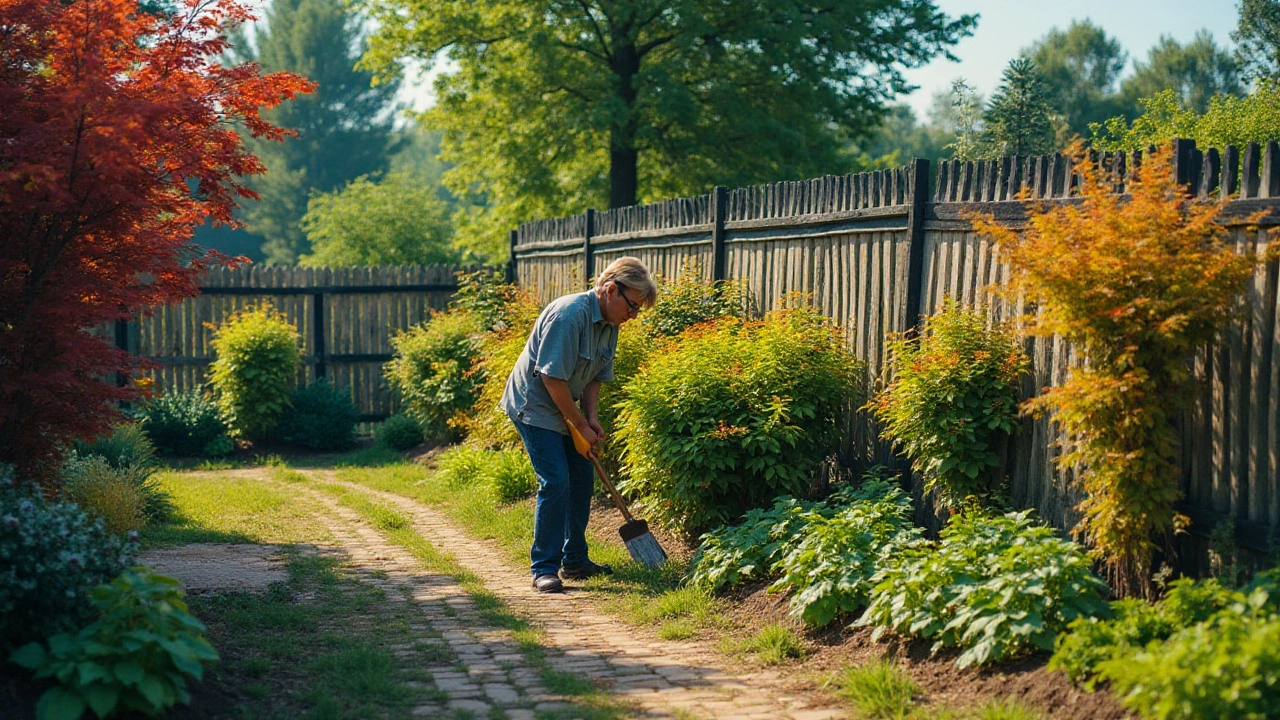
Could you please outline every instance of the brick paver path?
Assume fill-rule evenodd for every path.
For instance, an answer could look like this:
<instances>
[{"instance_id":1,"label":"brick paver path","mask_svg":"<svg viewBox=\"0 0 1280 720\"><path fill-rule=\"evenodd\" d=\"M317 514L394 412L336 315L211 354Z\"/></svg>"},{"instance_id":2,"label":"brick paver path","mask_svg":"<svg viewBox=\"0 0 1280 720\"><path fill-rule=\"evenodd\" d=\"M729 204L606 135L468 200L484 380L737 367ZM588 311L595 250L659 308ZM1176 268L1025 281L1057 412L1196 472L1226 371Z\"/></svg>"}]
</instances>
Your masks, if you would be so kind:
<instances>
[{"instance_id":1,"label":"brick paver path","mask_svg":"<svg viewBox=\"0 0 1280 720\"><path fill-rule=\"evenodd\" d=\"M724 655L705 643L660 641L594 609L588 592L541 595L531 590L527 568L516 568L494 560L500 555L492 544L466 535L438 511L404 497L346 484L377 502L396 507L425 539L473 573L518 616L543 630L550 647L546 661L555 669L590 680L641 718L681 718L826 720L846 716L844 709L809 705L807 700L786 694L775 671L752 670L747 674L730 668ZM389 599L404 598L420 607L425 625L410 629L440 637L456 655L457 661L442 661L426 668L445 699L422 704L414 710L414 715L492 717L528 720L547 710L573 718L572 699L554 696L541 684L537 670L528 664L508 630L486 624L469 596L451 576L429 573L407 550L392 544L359 515L318 490L299 483L288 485L322 503L340 522L329 529L366 581L384 588ZM396 651L406 659L417 656L410 637ZM309 477L336 483L330 471L306 471Z\"/></svg>"}]
</instances>

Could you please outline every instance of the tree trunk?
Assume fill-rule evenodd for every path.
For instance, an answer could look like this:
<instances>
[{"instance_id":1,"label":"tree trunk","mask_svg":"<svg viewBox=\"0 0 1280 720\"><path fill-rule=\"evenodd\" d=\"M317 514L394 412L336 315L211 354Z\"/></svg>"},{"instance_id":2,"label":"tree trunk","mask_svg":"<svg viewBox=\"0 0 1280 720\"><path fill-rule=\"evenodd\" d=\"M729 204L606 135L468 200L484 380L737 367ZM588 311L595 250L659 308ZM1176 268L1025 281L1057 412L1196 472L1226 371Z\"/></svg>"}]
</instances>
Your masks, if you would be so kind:
<instances>
[{"instance_id":1,"label":"tree trunk","mask_svg":"<svg viewBox=\"0 0 1280 720\"><path fill-rule=\"evenodd\" d=\"M615 41L612 60L613 70L617 79L615 91L623 102L624 112L610 127L610 208L619 208L636 204L638 193L638 151L635 145L637 122L634 114L637 95L635 79L639 72L640 58L634 38L628 38L626 29L615 29L615 38L626 38Z\"/></svg>"}]
</instances>

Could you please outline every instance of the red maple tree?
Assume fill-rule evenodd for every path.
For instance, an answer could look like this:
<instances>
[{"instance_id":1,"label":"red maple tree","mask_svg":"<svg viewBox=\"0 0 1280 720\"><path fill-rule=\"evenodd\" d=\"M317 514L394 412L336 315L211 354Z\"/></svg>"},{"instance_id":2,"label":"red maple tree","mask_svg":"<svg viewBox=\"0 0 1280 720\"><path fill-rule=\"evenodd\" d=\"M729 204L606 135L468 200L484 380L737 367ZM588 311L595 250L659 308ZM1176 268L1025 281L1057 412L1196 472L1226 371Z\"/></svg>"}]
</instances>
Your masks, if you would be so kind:
<instances>
[{"instance_id":1,"label":"red maple tree","mask_svg":"<svg viewBox=\"0 0 1280 720\"><path fill-rule=\"evenodd\" d=\"M137 388L115 386L116 373L135 370L137 361L93 334L93 328L196 294L199 275L220 256L200 255L190 241L195 227L207 218L230 224L238 199L255 197L241 180L265 169L245 148L235 128L278 141L288 133L265 122L259 112L314 88L305 78L286 73L262 74L258 65L222 66L226 28L253 19L246 5L235 0L187 0L172 14L141 9L137 0L0 0L0 461L15 464L22 472L48 477L67 441L101 434L118 415L117 402L137 398Z\"/></svg>"}]
</instances>

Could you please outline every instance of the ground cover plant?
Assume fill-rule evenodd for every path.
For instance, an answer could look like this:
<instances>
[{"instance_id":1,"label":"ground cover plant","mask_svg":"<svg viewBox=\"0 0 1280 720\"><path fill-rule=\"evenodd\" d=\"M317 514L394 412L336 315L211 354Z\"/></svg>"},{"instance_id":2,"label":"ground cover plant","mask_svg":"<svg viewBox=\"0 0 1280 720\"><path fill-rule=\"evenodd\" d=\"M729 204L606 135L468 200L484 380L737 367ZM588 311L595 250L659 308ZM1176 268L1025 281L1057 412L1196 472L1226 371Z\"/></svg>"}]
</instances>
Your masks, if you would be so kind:
<instances>
[{"instance_id":1,"label":"ground cover plant","mask_svg":"<svg viewBox=\"0 0 1280 720\"><path fill-rule=\"evenodd\" d=\"M234 435L251 440L265 440L274 437L280 421L289 407L291 389L296 381L301 360L298 333L287 319L269 307L264 306L235 314L218 326L211 341L216 360L210 365L209 376L222 418Z\"/></svg>"},{"instance_id":2,"label":"ground cover plant","mask_svg":"<svg viewBox=\"0 0 1280 720\"><path fill-rule=\"evenodd\" d=\"M137 549L136 541L107 533L101 521L69 501L49 501L34 484L16 479L10 466L0 465L0 655L7 655L7 650L21 643L79 629L94 614L88 595L90 589L115 577L133 564Z\"/></svg>"},{"instance_id":3,"label":"ground cover plant","mask_svg":"<svg viewBox=\"0 0 1280 720\"><path fill-rule=\"evenodd\" d=\"M1139 168L1131 166L1124 197L1112 191L1120 179L1096 166L1078 144L1070 154L1080 179L1080 203L1043 208L1029 205L1026 231L1015 231L988 218L975 218L975 229L996 239L1012 271L1006 293L1035 302L1039 313L1027 319L1033 332L1064 337L1088 360L1072 368L1067 381L1028 402L1029 410L1049 413L1073 443L1057 460L1062 467L1080 467L1084 498L1079 506L1081 518L1074 532L1103 563L1112 586L1126 595L1150 593L1151 560L1159 538L1172 532L1179 521L1172 505L1180 497L1175 418L1195 392L1189 392L1193 380L1187 358L1214 339L1235 316L1244 282L1253 273L1259 258L1237 251L1226 227L1215 223L1221 203L1198 200L1176 182L1168 147L1147 157Z\"/></svg>"},{"instance_id":4,"label":"ground cover plant","mask_svg":"<svg viewBox=\"0 0 1280 720\"><path fill-rule=\"evenodd\" d=\"M133 568L90 592L98 616L79 632L54 635L46 643L34 642L16 650L9 659L35 672L35 678L55 678L59 684L44 692L37 704L37 716L51 720L77 720L87 709L102 718L124 711L135 711L155 717L177 704L190 703L187 678L202 679L205 663L217 660L218 655L203 635L204 626L189 613L176 580L155 574L143 568Z\"/></svg>"},{"instance_id":5,"label":"ground cover plant","mask_svg":"<svg viewBox=\"0 0 1280 720\"><path fill-rule=\"evenodd\" d=\"M998 441L1018 431L1019 383L1030 363L1008 328L989 328L984 309L966 310L949 298L938 313L926 319L919 335L891 338L885 347L892 360L892 381L868 406L883 425L883 435L914 462L913 468L922 475L926 492L934 493L940 506L958 508L970 499L989 503L997 494L1004 479L992 472L1002 465Z\"/></svg>"},{"instance_id":6,"label":"ground cover plant","mask_svg":"<svg viewBox=\"0 0 1280 720\"><path fill-rule=\"evenodd\" d=\"M828 502L807 501L785 496L776 500L770 509L749 509L736 524L721 526L702 535L690 565L689 583L714 592L722 588L773 575L776 564L793 550L803 537L803 533L814 516L828 517L836 512L836 508Z\"/></svg>"},{"instance_id":7,"label":"ground cover plant","mask_svg":"<svg viewBox=\"0 0 1280 720\"><path fill-rule=\"evenodd\" d=\"M1055 639L1076 619L1107 614L1106 587L1092 572L1089 560L1078 545L1058 537L1052 528L1035 523L1026 512L993 515L974 509L951 518L936 544L921 540L901 548L887 561L874 579L868 607L856 624L875 627L874 639L888 631L934 641L934 651L953 645L963 649L956 661L961 668L1001 661L1032 649L1053 649Z\"/></svg>"},{"instance_id":8,"label":"ground cover plant","mask_svg":"<svg viewBox=\"0 0 1280 720\"><path fill-rule=\"evenodd\" d=\"M692 536L725 522L754 507L766 507L781 495L805 496L817 465L837 446L841 413L856 399L861 364L846 350L841 332L810 307L777 310L756 323L725 318L686 330L667 351L652 359L627 385L616 432L624 444L623 458L628 470L619 483L651 518Z\"/></svg>"}]
</instances>

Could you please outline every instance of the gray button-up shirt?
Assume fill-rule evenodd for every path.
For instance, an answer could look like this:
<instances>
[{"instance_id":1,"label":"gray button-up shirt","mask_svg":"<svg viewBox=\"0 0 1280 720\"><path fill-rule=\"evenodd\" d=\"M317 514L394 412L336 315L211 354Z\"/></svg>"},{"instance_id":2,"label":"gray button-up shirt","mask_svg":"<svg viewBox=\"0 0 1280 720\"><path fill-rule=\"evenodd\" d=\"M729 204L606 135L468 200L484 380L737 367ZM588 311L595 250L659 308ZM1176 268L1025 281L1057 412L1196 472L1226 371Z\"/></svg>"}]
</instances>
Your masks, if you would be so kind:
<instances>
[{"instance_id":1,"label":"gray button-up shirt","mask_svg":"<svg viewBox=\"0 0 1280 720\"><path fill-rule=\"evenodd\" d=\"M499 407L515 421L568 434L564 419L539 376L543 375L566 381L574 401L579 401L586 386L594 380L608 382L614 380L613 365L619 327L605 323L596 293L592 290L560 297L542 311L507 382Z\"/></svg>"}]
</instances>

